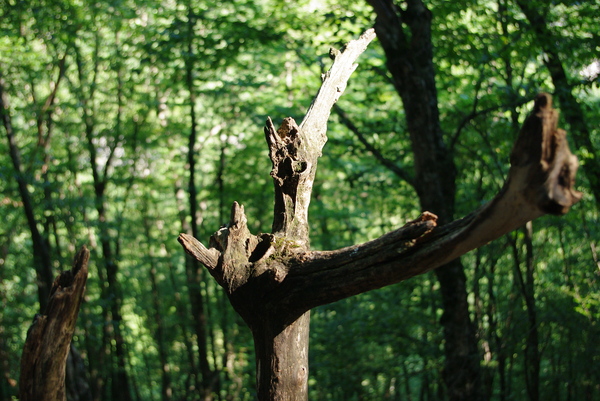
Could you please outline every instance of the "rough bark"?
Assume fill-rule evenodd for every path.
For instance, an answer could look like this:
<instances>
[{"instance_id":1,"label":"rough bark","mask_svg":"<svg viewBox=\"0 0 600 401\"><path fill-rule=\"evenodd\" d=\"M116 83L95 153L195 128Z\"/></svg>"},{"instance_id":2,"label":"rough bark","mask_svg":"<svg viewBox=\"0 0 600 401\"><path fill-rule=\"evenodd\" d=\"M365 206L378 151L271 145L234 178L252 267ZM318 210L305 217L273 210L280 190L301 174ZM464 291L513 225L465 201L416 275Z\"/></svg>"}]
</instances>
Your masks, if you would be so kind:
<instances>
[{"instance_id":1,"label":"rough bark","mask_svg":"<svg viewBox=\"0 0 600 401\"><path fill-rule=\"evenodd\" d=\"M330 110L355 67L354 61L375 35L370 29L359 40L351 42L338 55L303 123L299 126L287 118L277 132L269 119L265 131L273 165L272 175L275 183L275 210L273 232L256 236L249 232L243 206L234 202L229 224L213 235L208 249L191 235L181 234L179 240L187 253L206 266L209 272L225 290L233 306L249 326L254 336L257 361L258 399L263 400L307 400L308 313L311 308L405 280L444 265L465 253L513 230L546 213L565 213L582 195L572 189L578 160L569 151L564 131L556 129L557 115L552 109L550 95L542 94L537 100L533 112L525 124L511 156L512 165L505 187L490 203L462 219L438 227L436 215L425 212L416 220L373 241L333 251L310 251L308 245L307 210L318 157L326 140L325 127Z\"/></svg>"},{"instance_id":2,"label":"rough bark","mask_svg":"<svg viewBox=\"0 0 600 401\"><path fill-rule=\"evenodd\" d=\"M49 301L44 315L37 314L28 332L21 360L20 390L20 401L57 401L66 400L65 379L67 358L76 321L84 293L88 270L89 251L84 246L76 255L72 269L64 272L56 278L52 287Z\"/></svg>"}]
</instances>

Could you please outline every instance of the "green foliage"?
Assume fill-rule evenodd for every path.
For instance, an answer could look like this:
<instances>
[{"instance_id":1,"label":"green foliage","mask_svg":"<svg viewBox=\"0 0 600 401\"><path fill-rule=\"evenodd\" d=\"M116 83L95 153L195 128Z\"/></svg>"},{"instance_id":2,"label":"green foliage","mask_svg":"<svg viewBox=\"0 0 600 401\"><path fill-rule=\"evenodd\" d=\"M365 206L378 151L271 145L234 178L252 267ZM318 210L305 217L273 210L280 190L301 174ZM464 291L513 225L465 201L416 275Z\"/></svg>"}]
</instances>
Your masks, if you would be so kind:
<instances>
[{"instance_id":1,"label":"green foliage","mask_svg":"<svg viewBox=\"0 0 600 401\"><path fill-rule=\"evenodd\" d=\"M164 372L171 379L172 399L195 399L198 372L197 340L187 291L201 290L207 318L208 363L218 373L220 394L224 399L249 400L254 396L254 358L250 333L211 277L204 272L196 288L187 281L184 255L175 238L196 219L203 242L227 220L233 200L244 204L252 233L269 232L272 218L271 166L261 128L268 115L277 123L289 115L300 120L320 84L319 74L330 65L328 50L354 38L373 23L373 14L366 2L253 0L214 3L174 1L4 1L0 2L0 72L10 104L10 114L39 228L51 246L55 271L68 267L77 247L85 243L92 251L90 276L75 338L90 374L111 378L107 371L97 371L107 321L102 313L113 301L107 289L101 242L107 239L114 247L129 372L137 399L160 399ZM436 69L442 125L458 168L457 218L492 198L502 185L513 140L531 104L526 103L537 90L554 91L539 44L516 4L506 1L428 1L433 13ZM433 275L428 275L314 310L311 339L311 396L320 400L443 399L439 292ZM540 343L542 399L579 399L600 394L597 367L600 308L597 204L587 192L583 173L578 177L585 198L564 218L544 218L534 223L535 295ZM329 140L320 163L310 213L312 248L333 249L372 239L417 217L421 209L411 184L384 165L334 111L329 126ZM526 307L515 275L526 255L523 236L516 233L465 256L471 304L492 399L526 399L524 347L528 331ZM32 245L3 126L0 130L0 290L0 360L5 380L0 388L4 400L15 394L18 362L27 327L37 309ZM339 105L368 143L384 158L412 177L412 157L402 105L391 84L382 51L376 42L364 54ZM600 44L596 33L598 6L593 2L542 2L556 48L572 81L573 91L583 107L593 144L600 147L598 75L586 76L582 71L596 61ZM198 213L189 217L187 143L192 123L186 69L191 64L197 131L195 147ZM93 175L105 184L106 219L100 221ZM591 150L579 147L575 151L583 160ZM105 368L115 361L112 343ZM56 100L45 106L57 84ZM62 58L65 63L64 76L59 80ZM107 391L99 398L112 399Z\"/></svg>"}]
</instances>

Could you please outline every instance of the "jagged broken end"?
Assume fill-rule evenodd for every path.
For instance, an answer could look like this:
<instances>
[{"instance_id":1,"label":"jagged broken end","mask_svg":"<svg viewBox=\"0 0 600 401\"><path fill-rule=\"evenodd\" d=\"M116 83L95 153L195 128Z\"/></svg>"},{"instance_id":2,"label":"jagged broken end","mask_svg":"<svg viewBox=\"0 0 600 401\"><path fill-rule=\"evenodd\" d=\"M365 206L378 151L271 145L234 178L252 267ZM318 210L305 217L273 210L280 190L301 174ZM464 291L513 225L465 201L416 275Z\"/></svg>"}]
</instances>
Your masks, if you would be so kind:
<instances>
[{"instance_id":1,"label":"jagged broken end","mask_svg":"<svg viewBox=\"0 0 600 401\"><path fill-rule=\"evenodd\" d=\"M70 292L79 290L84 291L88 273L88 265L90 254L89 250L83 245L75 256L71 269L61 272L55 279L51 288L50 297L65 295L65 292Z\"/></svg>"},{"instance_id":2,"label":"jagged broken end","mask_svg":"<svg viewBox=\"0 0 600 401\"><path fill-rule=\"evenodd\" d=\"M520 191L527 200L544 213L561 215L567 213L571 207L581 199L582 193L574 189L576 174L579 165L577 157L571 153L566 136L566 132L558 127L559 112L552 107L552 95L545 93L540 93L536 98L533 110L524 123L521 131L511 153L511 170L509 174L509 182L518 186Z\"/></svg>"},{"instance_id":3,"label":"jagged broken end","mask_svg":"<svg viewBox=\"0 0 600 401\"><path fill-rule=\"evenodd\" d=\"M29 328L21 357L20 368L19 397L24 401L54 399L58 400L64 399L66 362L78 314L85 289L88 272L89 251L84 245L76 255L71 269L63 272L55 279L44 315L36 315L32 324Z\"/></svg>"}]
</instances>

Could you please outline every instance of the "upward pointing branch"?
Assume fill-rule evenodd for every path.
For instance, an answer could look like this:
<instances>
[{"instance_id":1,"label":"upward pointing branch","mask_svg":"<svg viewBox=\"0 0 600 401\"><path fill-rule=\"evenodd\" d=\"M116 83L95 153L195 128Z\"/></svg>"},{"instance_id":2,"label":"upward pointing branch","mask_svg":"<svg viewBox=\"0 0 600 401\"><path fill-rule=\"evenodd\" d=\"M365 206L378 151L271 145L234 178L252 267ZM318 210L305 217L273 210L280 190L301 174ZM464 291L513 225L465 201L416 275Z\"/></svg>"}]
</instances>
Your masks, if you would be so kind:
<instances>
[{"instance_id":1,"label":"upward pointing branch","mask_svg":"<svg viewBox=\"0 0 600 401\"><path fill-rule=\"evenodd\" d=\"M274 179L275 189L275 202L272 232L295 242L300 248L309 249L308 226L308 210L318 159L327 140L326 134L327 124L332 108L344 91L351 75L357 67L356 60L375 37L375 31L369 28L359 39L351 41L340 51L331 51L334 62L329 71L322 76L323 82L299 127L291 117L285 119L277 131L269 117L264 130L273 166L271 175Z\"/></svg>"},{"instance_id":2,"label":"upward pointing branch","mask_svg":"<svg viewBox=\"0 0 600 401\"><path fill-rule=\"evenodd\" d=\"M366 49L369 44L376 36L374 29L369 29L362 34L359 39L351 41L342 49L338 52L332 49L329 54L334 58L334 62L330 70L322 76L323 82L316 96L310 106L300 126L300 130L310 135L310 139L319 143L321 150L327 140L326 135L327 124L332 108L344 91L347 85L348 80L357 67L356 60Z\"/></svg>"}]
</instances>

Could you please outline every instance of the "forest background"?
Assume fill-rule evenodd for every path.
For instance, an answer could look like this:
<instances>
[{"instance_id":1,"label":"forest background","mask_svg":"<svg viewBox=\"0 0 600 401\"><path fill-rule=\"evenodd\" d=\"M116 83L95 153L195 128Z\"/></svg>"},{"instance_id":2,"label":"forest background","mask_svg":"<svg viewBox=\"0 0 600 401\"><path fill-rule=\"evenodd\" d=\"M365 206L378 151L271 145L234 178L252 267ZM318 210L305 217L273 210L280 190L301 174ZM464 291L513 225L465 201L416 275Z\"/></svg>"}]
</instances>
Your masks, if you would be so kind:
<instances>
[{"instance_id":1,"label":"forest background","mask_svg":"<svg viewBox=\"0 0 600 401\"><path fill-rule=\"evenodd\" d=\"M254 0L226 2L156 1L2 1L0 11L0 91L2 95L0 155L0 400L10 400L16 395L20 354L30 321L44 304L53 275L68 267L77 249L85 243L91 251L90 276L73 343L86 378L88 400L193 400L204 394L215 399L251 400L255 394L252 336L213 279L188 259L175 239L184 231L204 241L227 220L233 200L244 204L252 233L270 232L273 198L270 164L262 130L266 118L301 117L318 89L322 72L330 65L329 47L339 47L373 25L374 12L367 2ZM581 166L577 187L585 195L567 216L543 218L463 257L471 318L475 325L485 395L492 400L591 400L600 398L600 307L598 242L600 115L599 7L597 1L532 1L540 18L528 16L518 0L432 1L425 3L433 14L432 34L442 129L457 166L456 217L469 213L498 192L508 169L508 155L534 95L541 90L553 92ZM384 52L376 40L359 59L359 65L332 116L310 210L311 246L315 249L333 249L375 238L417 217L421 209L411 181L412 154L401 102L386 68ZM439 284L432 273L313 310L311 322L310 400L443 400L446 396L442 375L444 361ZM564 71L563 81L556 72L557 62Z\"/></svg>"}]
</instances>

